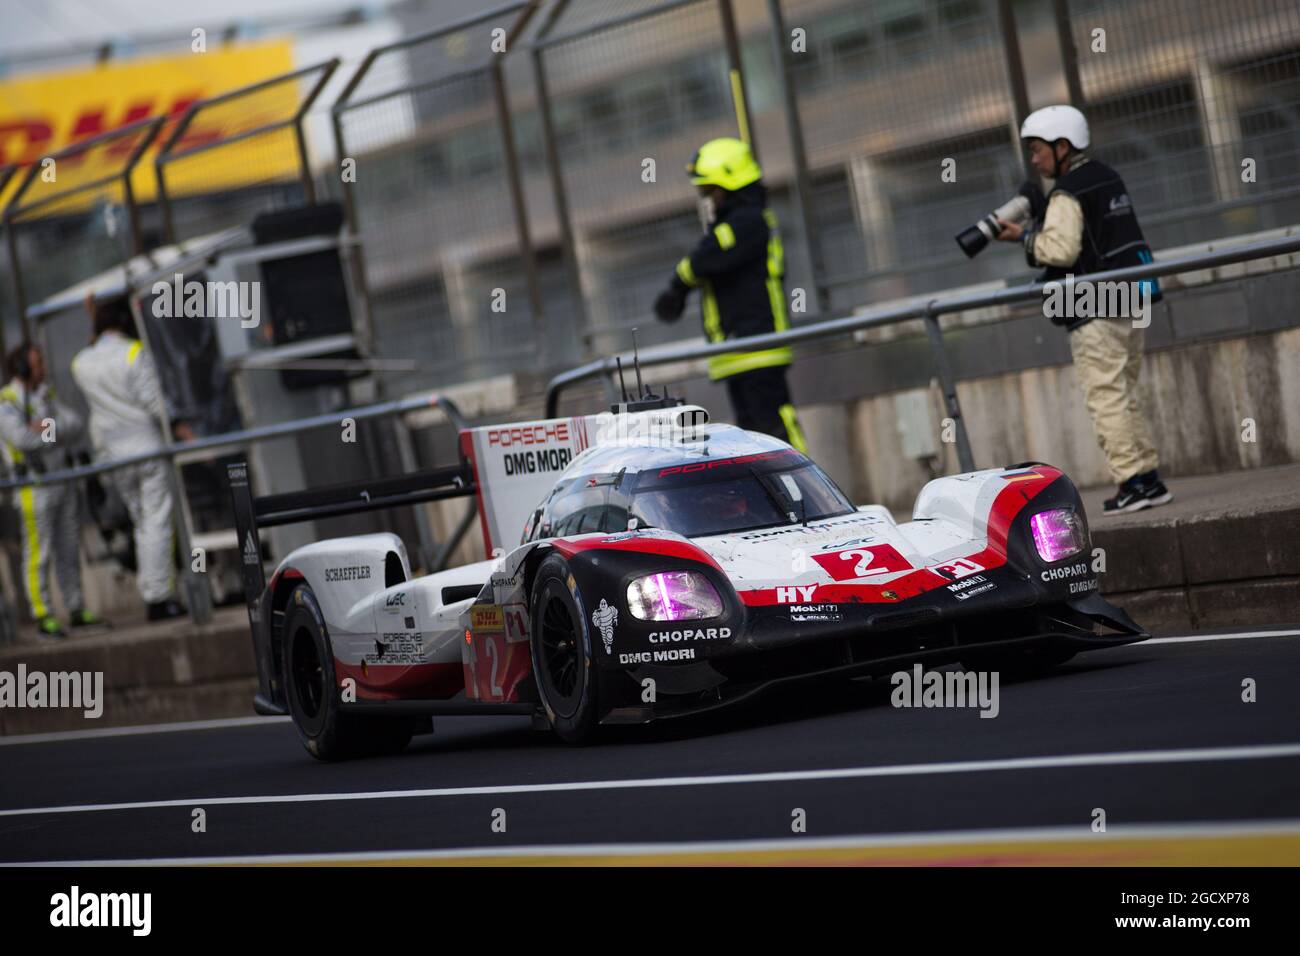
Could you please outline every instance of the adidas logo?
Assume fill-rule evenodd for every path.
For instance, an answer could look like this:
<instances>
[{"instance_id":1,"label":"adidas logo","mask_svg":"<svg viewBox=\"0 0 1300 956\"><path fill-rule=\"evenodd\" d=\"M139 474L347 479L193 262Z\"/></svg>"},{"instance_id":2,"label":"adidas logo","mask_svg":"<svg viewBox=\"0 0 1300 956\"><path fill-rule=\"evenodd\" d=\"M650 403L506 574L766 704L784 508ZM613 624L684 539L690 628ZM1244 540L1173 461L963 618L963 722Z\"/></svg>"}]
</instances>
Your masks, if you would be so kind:
<instances>
[{"instance_id":1,"label":"adidas logo","mask_svg":"<svg viewBox=\"0 0 1300 956\"><path fill-rule=\"evenodd\" d=\"M243 556L243 560L245 564L260 564L260 552L254 541L251 530L246 533L246 537L242 552Z\"/></svg>"}]
</instances>

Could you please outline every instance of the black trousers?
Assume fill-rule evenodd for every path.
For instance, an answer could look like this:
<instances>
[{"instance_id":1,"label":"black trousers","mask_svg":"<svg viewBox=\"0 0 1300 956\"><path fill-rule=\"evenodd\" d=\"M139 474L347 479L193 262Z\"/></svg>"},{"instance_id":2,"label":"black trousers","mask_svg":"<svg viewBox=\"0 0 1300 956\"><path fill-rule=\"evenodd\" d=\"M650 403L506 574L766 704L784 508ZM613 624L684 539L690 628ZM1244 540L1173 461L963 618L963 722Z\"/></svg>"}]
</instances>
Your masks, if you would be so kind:
<instances>
[{"instance_id":1,"label":"black trousers","mask_svg":"<svg viewBox=\"0 0 1300 956\"><path fill-rule=\"evenodd\" d=\"M786 441L801 451L806 451L806 444L796 419L787 380L788 366L775 366L732 375L725 380L735 415L736 424L743 429L765 433Z\"/></svg>"}]
</instances>

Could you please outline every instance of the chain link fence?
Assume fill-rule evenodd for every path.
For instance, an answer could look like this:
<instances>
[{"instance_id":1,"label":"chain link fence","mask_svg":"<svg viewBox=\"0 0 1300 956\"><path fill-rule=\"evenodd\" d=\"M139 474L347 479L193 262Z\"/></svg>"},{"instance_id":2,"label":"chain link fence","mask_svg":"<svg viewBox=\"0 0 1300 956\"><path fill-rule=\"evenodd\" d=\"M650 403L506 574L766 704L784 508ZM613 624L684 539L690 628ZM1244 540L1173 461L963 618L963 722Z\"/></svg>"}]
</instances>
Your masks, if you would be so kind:
<instances>
[{"instance_id":1,"label":"chain link fence","mask_svg":"<svg viewBox=\"0 0 1300 956\"><path fill-rule=\"evenodd\" d=\"M1077 52L1085 108L1093 128L1096 155L1120 170L1136 203L1149 241L1157 249L1300 222L1300 7L1290 0L1151 0L1140 5L1110 0L1069 0L1069 24Z\"/></svg>"},{"instance_id":2,"label":"chain link fence","mask_svg":"<svg viewBox=\"0 0 1300 956\"><path fill-rule=\"evenodd\" d=\"M248 225L258 213L312 203L316 200L301 120L339 64L331 60L194 103L180 117L162 143L154 163L165 239L168 243L198 238L232 227Z\"/></svg>"},{"instance_id":3,"label":"chain link fence","mask_svg":"<svg viewBox=\"0 0 1300 956\"><path fill-rule=\"evenodd\" d=\"M362 245L375 351L380 358L416 358L417 369L387 377L391 393L490 375L526 365L538 355L540 312L525 209L513 188L518 179L517 156L502 61L533 5L517 3L371 51L333 107L335 136L350 224Z\"/></svg>"}]
</instances>

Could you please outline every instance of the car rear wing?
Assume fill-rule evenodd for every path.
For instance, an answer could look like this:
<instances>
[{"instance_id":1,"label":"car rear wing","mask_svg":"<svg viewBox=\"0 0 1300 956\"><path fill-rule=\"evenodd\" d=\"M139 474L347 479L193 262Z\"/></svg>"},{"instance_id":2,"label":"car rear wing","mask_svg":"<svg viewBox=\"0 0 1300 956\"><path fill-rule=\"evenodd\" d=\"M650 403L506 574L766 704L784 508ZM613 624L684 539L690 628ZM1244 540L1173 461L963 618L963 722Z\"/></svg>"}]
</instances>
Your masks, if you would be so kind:
<instances>
[{"instance_id":1,"label":"car rear wing","mask_svg":"<svg viewBox=\"0 0 1300 956\"><path fill-rule=\"evenodd\" d=\"M396 477L371 479L259 497L252 496L247 461L230 463L227 468L240 551L245 596L251 625L258 625L258 603L266 584L259 529L305 521L419 504L432 501L477 495L478 489L468 463L463 459L456 465L418 471Z\"/></svg>"}]
</instances>

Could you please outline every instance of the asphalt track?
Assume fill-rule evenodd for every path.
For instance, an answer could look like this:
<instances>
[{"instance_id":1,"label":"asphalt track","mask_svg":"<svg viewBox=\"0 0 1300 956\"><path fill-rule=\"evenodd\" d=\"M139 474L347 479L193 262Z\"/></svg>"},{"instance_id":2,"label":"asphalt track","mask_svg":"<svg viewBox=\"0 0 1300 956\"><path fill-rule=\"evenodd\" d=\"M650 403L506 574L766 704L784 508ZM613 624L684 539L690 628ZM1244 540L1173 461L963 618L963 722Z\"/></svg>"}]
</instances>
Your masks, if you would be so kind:
<instances>
[{"instance_id":1,"label":"asphalt track","mask_svg":"<svg viewBox=\"0 0 1300 956\"><path fill-rule=\"evenodd\" d=\"M788 691L707 719L622 729L594 747L570 748L514 717L443 719L403 755L327 766L309 758L286 720L259 719L180 729L107 731L0 740L0 862L228 860L455 863L794 863L1300 864L1300 630L1283 624L1266 636L1195 635L1086 654L1043 679L1000 685L1000 715L981 719L978 710L892 708L888 680ZM1256 681L1257 702L1242 702L1244 679ZM206 833L191 829L196 807L206 813ZM1093 830L1096 809L1105 810L1106 832ZM798 809L804 812L806 831L791 830Z\"/></svg>"}]
</instances>

